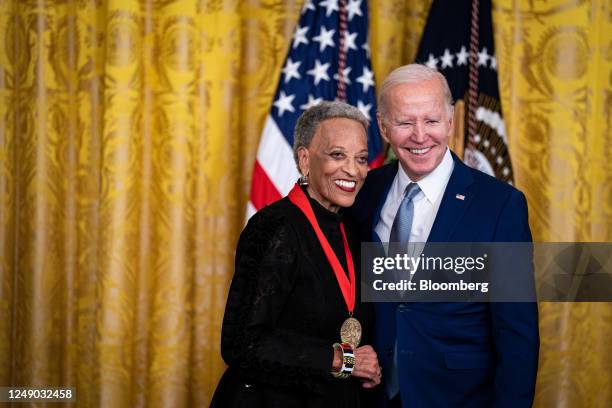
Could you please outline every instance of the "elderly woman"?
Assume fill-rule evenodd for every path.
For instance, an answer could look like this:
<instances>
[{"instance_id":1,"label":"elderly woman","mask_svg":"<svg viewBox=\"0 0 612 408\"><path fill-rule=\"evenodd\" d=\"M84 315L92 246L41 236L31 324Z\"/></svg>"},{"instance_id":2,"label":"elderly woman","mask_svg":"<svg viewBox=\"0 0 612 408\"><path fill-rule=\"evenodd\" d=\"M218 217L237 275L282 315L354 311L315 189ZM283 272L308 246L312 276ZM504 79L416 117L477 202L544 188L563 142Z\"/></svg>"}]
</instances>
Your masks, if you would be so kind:
<instances>
[{"instance_id":1,"label":"elderly woman","mask_svg":"<svg viewBox=\"0 0 612 408\"><path fill-rule=\"evenodd\" d=\"M236 254L235 274L231 284L222 329L222 355L229 367L220 381L212 401L211 407L361 407L360 388L372 388L380 382L380 369L376 355L369 343L372 314L370 306L359 302L358 252L359 243L343 220L341 209L352 204L367 174L367 120L358 109L341 102L324 102L305 111L298 120L295 130L294 155L302 176L288 196L261 210L251 219L241 235Z\"/></svg>"}]
</instances>

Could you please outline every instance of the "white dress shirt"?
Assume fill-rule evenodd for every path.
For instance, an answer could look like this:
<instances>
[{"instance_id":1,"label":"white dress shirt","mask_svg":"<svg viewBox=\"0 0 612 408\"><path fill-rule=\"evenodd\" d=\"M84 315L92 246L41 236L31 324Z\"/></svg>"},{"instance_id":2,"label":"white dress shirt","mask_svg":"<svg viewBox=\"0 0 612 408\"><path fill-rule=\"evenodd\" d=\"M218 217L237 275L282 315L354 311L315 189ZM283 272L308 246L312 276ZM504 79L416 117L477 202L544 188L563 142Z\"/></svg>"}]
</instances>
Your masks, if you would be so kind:
<instances>
[{"instance_id":1,"label":"white dress shirt","mask_svg":"<svg viewBox=\"0 0 612 408\"><path fill-rule=\"evenodd\" d=\"M427 240L436 217L445 190L454 167L454 162L448 147L439 165L430 173L417 182L421 190L413 199L414 213L409 242L423 243ZM381 210L381 215L375 230L382 242L388 242L395 216L403 199L406 188L412 181L399 163L397 174L393 181L385 202Z\"/></svg>"}]
</instances>

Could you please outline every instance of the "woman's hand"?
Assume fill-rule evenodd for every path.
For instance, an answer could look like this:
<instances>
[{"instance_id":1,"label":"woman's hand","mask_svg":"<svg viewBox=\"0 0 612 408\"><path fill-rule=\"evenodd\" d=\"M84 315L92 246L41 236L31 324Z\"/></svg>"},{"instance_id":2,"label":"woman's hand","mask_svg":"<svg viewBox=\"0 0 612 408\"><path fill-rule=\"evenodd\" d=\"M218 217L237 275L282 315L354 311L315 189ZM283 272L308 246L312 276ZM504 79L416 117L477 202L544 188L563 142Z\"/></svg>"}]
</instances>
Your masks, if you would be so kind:
<instances>
[{"instance_id":1,"label":"woman's hand","mask_svg":"<svg viewBox=\"0 0 612 408\"><path fill-rule=\"evenodd\" d=\"M373 388L381 382L381 369L378 362L377 355L373 348L369 345L364 345L354 350L355 358L355 365L353 369L352 375L360 380L364 388Z\"/></svg>"}]
</instances>

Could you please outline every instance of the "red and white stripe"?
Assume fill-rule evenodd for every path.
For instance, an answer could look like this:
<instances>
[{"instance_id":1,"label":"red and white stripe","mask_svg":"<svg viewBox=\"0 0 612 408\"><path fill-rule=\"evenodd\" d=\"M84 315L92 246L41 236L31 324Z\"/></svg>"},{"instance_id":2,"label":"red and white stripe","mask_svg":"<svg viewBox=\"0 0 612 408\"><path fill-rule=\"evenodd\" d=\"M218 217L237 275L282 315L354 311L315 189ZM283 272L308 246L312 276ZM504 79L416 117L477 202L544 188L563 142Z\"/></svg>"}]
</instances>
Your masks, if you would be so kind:
<instances>
[{"instance_id":1,"label":"red and white stripe","mask_svg":"<svg viewBox=\"0 0 612 408\"><path fill-rule=\"evenodd\" d=\"M247 206L247 220L263 207L286 196L300 176L293 157L293 151L287 140L283 135L272 117L268 114L265 124L254 167L250 200Z\"/></svg>"}]
</instances>

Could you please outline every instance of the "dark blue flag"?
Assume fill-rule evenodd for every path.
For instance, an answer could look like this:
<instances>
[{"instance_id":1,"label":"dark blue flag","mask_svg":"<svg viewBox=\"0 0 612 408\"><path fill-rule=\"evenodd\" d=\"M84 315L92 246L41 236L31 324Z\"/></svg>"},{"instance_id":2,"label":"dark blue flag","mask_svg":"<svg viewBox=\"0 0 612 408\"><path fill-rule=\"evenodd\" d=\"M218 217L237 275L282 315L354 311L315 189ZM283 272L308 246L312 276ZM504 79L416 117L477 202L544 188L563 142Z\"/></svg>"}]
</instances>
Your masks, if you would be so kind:
<instances>
[{"instance_id":1,"label":"dark blue flag","mask_svg":"<svg viewBox=\"0 0 612 408\"><path fill-rule=\"evenodd\" d=\"M508 150L508 141L500 103L497 68L492 26L491 0L434 0L432 4L416 60L438 70L447 78L453 97L456 102L455 128L460 131L465 130L459 141L459 145L452 146L460 156L464 149L464 160L468 164L500 179L512 183L513 177L512 166ZM473 4L478 4L478 10L472 10ZM470 66L472 62L474 67L470 78ZM472 82L472 91L470 94L470 82ZM470 50L474 52L471 60Z\"/></svg>"}]
</instances>

